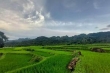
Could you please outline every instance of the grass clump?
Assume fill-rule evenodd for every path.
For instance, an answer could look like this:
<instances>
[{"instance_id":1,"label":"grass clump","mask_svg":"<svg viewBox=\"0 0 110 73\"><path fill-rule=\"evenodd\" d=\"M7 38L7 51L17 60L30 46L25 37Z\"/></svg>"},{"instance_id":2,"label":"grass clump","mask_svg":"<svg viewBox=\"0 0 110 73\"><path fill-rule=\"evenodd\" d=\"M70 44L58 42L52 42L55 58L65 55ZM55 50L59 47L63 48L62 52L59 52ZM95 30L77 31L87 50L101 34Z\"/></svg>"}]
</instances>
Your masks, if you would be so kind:
<instances>
[{"instance_id":1,"label":"grass clump","mask_svg":"<svg viewBox=\"0 0 110 73\"><path fill-rule=\"evenodd\" d=\"M4 53L0 53L0 58L3 54Z\"/></svg>"},{"instance_id":2,"label":"grass clump","mask_svg":"<svg viewBox=\"0 0 110 73\"><path fill-rule=\"evenodd\" d=\"M30 52L36 51L34 49L30 48L23 48L23 50L28 51L32 51Z\"/></svg>"},{"instance_id":3,"label":"grass clump","mask_svg":"<svg viewBox=\"0 0 110 73\"><path fill-rule=\"evenodd\" d=\"M32 60L31 58L30 62L40 62L43 58L41 56L33 55Z\"/></svg>"}]
</instances>

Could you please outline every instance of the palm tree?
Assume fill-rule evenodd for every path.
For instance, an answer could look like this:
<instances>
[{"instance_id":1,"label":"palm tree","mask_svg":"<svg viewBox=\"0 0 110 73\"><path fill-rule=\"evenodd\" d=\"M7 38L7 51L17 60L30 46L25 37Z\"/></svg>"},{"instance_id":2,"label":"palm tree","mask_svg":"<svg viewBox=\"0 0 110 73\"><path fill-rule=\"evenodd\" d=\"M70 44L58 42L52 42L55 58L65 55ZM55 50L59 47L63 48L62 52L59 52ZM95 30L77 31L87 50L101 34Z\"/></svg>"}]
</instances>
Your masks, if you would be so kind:
<instances>
[{"instance_id":1,"label":"palm tree","mask_svg":"<svg viewBox=\"0 0 110 73\"><path fill-rule=\"evenodd\" d=\"M4 33L0 31L0 48L4 47L4 41L7 41L8 39L4 34Z\"/></svg>"}]
</instances>

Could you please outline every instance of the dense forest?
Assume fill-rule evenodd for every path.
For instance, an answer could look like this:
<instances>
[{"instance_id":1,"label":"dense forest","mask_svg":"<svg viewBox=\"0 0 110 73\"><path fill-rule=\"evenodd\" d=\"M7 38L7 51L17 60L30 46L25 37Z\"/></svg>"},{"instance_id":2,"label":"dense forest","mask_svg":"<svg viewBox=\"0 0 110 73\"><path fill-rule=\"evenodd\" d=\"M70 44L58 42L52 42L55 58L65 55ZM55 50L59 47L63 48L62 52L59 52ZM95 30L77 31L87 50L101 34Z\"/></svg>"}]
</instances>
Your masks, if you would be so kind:
<instances>
[{"instance_id":1,"label":"dense forest","mask_svg":"<svg viewBox=\"0 0 110 73\"><path fill-rule=\"evenodd\" d=\"M6 42L5 45L6 46L27 46L42 45L42 46L49 45L63 45L61 44L65 45L78 44L85 44L100 43L110 43L110 32L99 32L97 33L83 34L72 36L70 37L66 35L67 36L60 36L62 37L58 36L47 37L45 36L41 36L34 39L31 39L27 38L15 40Z\"/></svg>"}]
</instances>

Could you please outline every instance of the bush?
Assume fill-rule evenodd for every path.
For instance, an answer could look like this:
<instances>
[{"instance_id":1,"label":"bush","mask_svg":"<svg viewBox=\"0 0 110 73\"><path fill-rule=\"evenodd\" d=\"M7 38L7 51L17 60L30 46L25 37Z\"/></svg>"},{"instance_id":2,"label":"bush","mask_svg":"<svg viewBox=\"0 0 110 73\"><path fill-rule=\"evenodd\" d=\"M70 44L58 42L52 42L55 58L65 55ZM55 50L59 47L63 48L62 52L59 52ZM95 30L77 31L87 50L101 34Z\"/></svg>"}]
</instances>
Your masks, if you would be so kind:
<instances>
[{"instance_id":1,"label":"bush","mask_svg":"<svg viewBox=\"0 0 110 73\"><path fill-rule=\"evenodd\" d=\"M33 59L32 57L31 62L40 62L42 59L42 57L38 56L33 56Z\"/></svg>"},{"instance_id":2,"label":"bush","mask_svg":"<svg viewBox=\"0 0 110 73\"><path fill-rule=\"evenodd\" d=\"M32 52L36 50L29 48L24 48L25 51L32 51Z\"/></svg>"}]
</instances>

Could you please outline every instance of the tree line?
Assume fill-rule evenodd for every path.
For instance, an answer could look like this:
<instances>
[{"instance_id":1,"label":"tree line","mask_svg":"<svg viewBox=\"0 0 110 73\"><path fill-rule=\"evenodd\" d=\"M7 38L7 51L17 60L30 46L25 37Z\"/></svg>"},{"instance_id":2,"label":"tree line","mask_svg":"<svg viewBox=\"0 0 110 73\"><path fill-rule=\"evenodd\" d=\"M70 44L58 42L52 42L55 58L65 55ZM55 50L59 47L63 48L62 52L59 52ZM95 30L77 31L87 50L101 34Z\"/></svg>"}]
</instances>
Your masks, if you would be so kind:
<instances>
[{"instance_id":1,"label":"tree line","mask_svg":"<svg viewBox=\"0 0 110 73\"><path fill-rule=\"evenodd\" d=\"M100 43L110 43L110 32L99 32L97 33L83 34L72 36L70 37L66 35L67 36L53 36L51 37L41 36L34 39L28 39L27 41L25 37L25 40L21 40L23 41L20 40L21 41L16 40L15 41L7 42L6 41L5 46L34 46L38 45L36 46L43 45L41 46L50 45L64 45L79 44L85 44Z\"/></svg>"}]
</instances>

